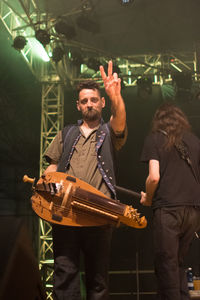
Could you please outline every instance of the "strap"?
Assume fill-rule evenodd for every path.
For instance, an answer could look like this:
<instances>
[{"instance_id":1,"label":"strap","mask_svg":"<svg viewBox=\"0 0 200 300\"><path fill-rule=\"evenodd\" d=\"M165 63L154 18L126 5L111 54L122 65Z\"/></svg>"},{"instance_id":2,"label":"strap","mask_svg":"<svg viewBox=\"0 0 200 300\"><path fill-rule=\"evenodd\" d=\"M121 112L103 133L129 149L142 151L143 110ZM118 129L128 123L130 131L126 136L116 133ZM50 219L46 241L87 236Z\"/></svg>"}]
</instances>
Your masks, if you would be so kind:
<instances>
[{"instance_id":1,"label":"strap","mask_svg":"<svg viewBox=\"0 0 200 300\"><path fill-rule=\"evenodd\" d=\"M200 183L199 179L196 173L191 160L189 154L187 146L182 139L179 143L175 143L174 146L177 151L182 159L185 160L190 167L195 178L198 184L199 183ZM167 132L163 130L159 129L158 131L165 135L166 136L168 136Z\"/></svg>"},{"instance_id":2,"label":"strap","mask_svg":"<svg viewBox=\"0 0 200 300\"><path fill-rule=\"evenodd\" d=\"M180 156L183 160L185 160L190 167L195 178L198 183L199 183L199 180L194 168L191 160L189 154L187 146L183 141L182 139L179 143L174 145Z\"/></svg>"},{"instance_id":3,"label":"strap","mask_svg":"<svg viewBox=\"0 0 200 300\"><path fill-rule=\"evenodd\" d=\"M63 136L63 147L65 147L65 143L66 143L68 136L69 138L70 133L72 133L72 129L73 131L76 127L77 129L77 125L69 125L67 129L67 132L63 130L62 134Z\"/></svg>"}]
</instances>

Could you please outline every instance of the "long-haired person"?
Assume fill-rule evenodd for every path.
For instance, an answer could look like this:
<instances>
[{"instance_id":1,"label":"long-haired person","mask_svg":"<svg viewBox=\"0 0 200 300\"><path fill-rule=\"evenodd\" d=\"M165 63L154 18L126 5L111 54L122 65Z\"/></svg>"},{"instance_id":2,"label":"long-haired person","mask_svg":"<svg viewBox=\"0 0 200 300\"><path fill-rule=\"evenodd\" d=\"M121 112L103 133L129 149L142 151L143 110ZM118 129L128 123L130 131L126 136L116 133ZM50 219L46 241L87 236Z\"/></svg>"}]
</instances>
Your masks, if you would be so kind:
<instances>
[{"instance_id":1,"label":"long-haired person","mask_svg":"<svg viewBox=\"0 0 200 300\"><path fill-rule=\"evenodd\" d=\"M155 273L157 278L158 288L157 299L162 300L190 300L187 284L185 271L183 267L183 262L194 234L200 227L200 141L196 135L192 133L191 126L187 118L181 109L174 105L169 103L165 103L157 109L153 118L151 132L145 140L144 147L142 152L141 161L149 163L149 173L145 184L146 188L146 192L141 192L141 204L148 206L152 206L153 212L153 235L155 262Z\"/></svg>"}]
</instances>

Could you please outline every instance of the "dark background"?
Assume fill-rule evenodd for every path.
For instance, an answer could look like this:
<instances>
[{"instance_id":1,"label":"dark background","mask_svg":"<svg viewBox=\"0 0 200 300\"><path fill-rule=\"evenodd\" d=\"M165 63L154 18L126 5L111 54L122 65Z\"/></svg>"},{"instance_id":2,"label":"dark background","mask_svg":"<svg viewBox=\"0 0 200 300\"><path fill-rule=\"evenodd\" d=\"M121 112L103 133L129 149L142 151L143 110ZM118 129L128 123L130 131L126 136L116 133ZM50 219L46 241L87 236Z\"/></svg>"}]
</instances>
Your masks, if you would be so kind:
<instances>
[{"instance_id":1,"label":"dark background","mask_svg":"<svg viewBox=\"0 0 200 300\"><path fill-rule=\"evenodd\" d=\"M16 216L24 219L29 229L35 252L37 254L38 228L38 219L33 212L30 205L31 187L21 181L24 174L38 178L39 171L41 104L41 83L33 76L20 53L11 47L12 42L2 23L0 21L0 115L0 141L0 216ZM200 4L198 0L165 1L159 0L136 0L130 8L120 6L118 1L107 1L100 2L94 14L101 25L101 31L97 34L79 31L80 40L115 54L132 54L154 53L177 50L182 51L194 49L195 42L198 41L200 22L199 14ZM160 103L168 100L163 94L160 86L153 86L151 95L143 98L138 95L137 87L125 87L122 91L127 111L128 139L119 156L119 177L118 185L139 192L144 189L144 184L147 173L147 167L140 163L140 156L144 139L148 133L153 113ZM137 269L142 270L153 270L152 233L151 229L152 215L151 209L142 207L138 200L126 195L119 194L119 199L123 202L136 208L147 218L148 222L147 228L140 230L124 227L115 230L114 234L111 261L111 271L119 271L118 277L115 273L111 275L111 292L132 292L136 278L130 271ZM173 101L179 105L185 111L193 127L195 133L200 137L200 104L194 96L189 100L183 101L175 95ZM75 122L79 115L75 107L76 94L74 90L66 87L65 92L65 124ZM200 241L195 238L185 263L186 267L192 266L197 274L199 271L200 260L199 256ZM143 291L155 291L155 283L153 273L140 274L140 280ZM56 8L53 1L49 1L49 10L54 10L58 16L66 5L72 6L74 2L70 1L56 1ZM110 115L109 100L106 96L107 105L104 111L104 120L108 120ZM195 86L199 88L199 82ZM122 271L127 271L124 275Z\"/></svg>"}]
</instances>

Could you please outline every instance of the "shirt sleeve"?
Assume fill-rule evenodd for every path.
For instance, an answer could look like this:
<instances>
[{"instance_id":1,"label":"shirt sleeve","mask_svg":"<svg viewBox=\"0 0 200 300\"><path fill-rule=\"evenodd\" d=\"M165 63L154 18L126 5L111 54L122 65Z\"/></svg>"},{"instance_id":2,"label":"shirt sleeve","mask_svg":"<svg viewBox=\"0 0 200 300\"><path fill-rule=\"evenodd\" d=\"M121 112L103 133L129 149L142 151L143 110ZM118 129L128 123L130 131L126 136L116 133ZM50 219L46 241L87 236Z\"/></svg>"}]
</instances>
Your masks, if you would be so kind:
<instances>
[{"instance_id":1,"label":"shirt sleeve","mask_svg":"<svg viewBox=\"0 0 200 300\"><path fill-rule=\"evenodd\" d=\"M159 154L158 147L157 147L155 139L153 134L151 134L145 138L144 144L141 156L141 161L144 162L148 162L153 159L160 161L159 160Z\"/></svg>"},{"instance_id":2,"label":"shirt sleeve","mask_svg":"<svg viewBox=\"0 0 200 300\"><path fill-rule=\"evenodd\" d=\"M51 163L57 164L59 161L62 153L63 145L62 137L62 133L60 130L53 140L46 151L44 155L48 163L53 164Z\"/></svg>"}]
</instances>

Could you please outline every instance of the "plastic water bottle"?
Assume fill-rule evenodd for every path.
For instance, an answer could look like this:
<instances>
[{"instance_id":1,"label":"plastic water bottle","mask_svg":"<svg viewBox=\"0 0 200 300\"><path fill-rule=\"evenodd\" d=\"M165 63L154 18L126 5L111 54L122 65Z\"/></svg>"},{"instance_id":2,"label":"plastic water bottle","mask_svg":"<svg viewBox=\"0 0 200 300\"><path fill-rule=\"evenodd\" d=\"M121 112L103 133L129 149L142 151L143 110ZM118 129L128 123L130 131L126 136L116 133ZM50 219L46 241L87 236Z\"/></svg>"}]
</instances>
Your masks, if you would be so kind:
<instances>
[{"instance_id":1,"label":"plastic water bottle","mask_svg":"<svg viewBox=\"0 0 200 300\"><path fill-rule=\"evenodd\" d=\"M190 290L194 290L193 276L192 269L191 267L187 269L187 275L188 289Z\"/></svg>"}]
</instances>

